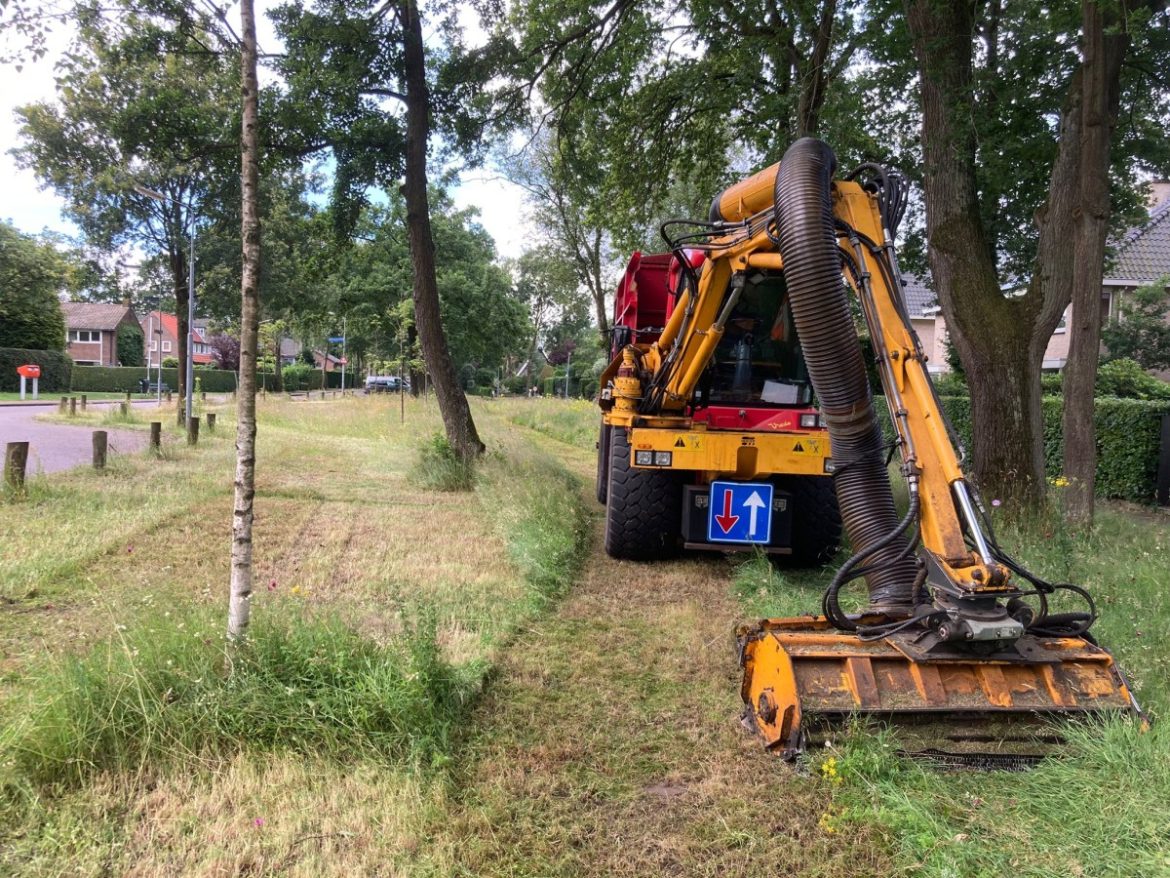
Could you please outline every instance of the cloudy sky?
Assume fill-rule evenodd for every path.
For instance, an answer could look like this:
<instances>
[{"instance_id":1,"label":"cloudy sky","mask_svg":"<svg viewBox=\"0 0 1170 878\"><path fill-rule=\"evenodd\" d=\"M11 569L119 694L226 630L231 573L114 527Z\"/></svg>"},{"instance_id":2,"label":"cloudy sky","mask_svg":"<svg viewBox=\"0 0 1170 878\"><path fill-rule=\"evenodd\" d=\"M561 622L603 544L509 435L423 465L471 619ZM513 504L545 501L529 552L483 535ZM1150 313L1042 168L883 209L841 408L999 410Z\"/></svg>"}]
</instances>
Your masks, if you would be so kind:
<instances>
[{"instance_id":1,"label":"cloudy sky","mask_svg":"<svg viewBox=\"0 0 1170 878\"><path fill-rule=\"evenodd\" d=\"M49 56L37 62L27 63L20 72L10 65L0 65L0 191L0 219L10 220L22 231L33 233L48 229L73 235L77 229L60 214L64 202L50 190L41 190L34 174L18 168L9 151L20 144L14 108L32 102L55 99L54 64L67 42L63 34L51 39ZM452 194L459 207L474 206L480 210L482 223L494 238L501 255L515 257L526 248L530 227L523 221L524 207L521 191L488 169L467 172ZM270 52L279 48L279 43L262 10L277 4L258 0L257 7L261 19L258 29L262 50ZM238 20L238 7L233 6L229 15ZM3 54L9 54L12 47L7 45Z\"/></svg>"}]
</instances>

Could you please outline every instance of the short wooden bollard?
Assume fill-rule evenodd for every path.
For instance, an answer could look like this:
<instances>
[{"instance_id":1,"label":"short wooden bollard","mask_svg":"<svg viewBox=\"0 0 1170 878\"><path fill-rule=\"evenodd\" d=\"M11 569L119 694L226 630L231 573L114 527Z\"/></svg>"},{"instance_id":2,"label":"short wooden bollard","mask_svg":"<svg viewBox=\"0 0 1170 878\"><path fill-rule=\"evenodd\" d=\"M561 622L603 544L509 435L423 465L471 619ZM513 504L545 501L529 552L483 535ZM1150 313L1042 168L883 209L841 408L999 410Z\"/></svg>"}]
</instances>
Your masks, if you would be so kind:
<instances>
[{"instance_id":1,"label":"short wooden bollard","mask_svg":"<svg viewBox=\"0 0 1170 878\"><path fill-rule=\"evenodd\" d=\"M161 436L162 424L159 420L150 423L150 448L157 453L161 447Z\"/></svg>"},{"instance_id":2,"label":"short wooden bollard","mask_svg":"<svg viewBox=\"0 0 1170 878\"><path fill-rule=\"evenodd\" d=\"M68 397L64 396L60 398L59 409L59 414L66 414L68 407Z\"/></svg>"},{"instance_id":3,"label":"short wooden bollard","mask_svg":"<svg viewBox=\"0 0 1170 878\"><path fill-rule=\"evenodd\" d=\"M92 438L92 447L93 467L99 470L104 469L106 464L108 444L108 433L105 431L93 431Z\"/></svg>"},{"instance_id":4,"label":"short wooden bollard","mask_svg":"<svg viewBox=\"0 0 1170 878\"><path fill-rule=\"evenodd\" d=\"M6 446L4 469L4 484L14 491L22 491L24 487L29 447L29 441L9 442Z\"/></svg>"},{"instance_id":5,"label":"short wooden bollard","mask_svg":"<svg viewBox=\"0 0 1170 878\"><path fill-rule=\"evenodd\" d=\"M124 418L129 416L130 406L129 402L121 402L120 405L120 410L121 414Z\"/></svg>"},{"instance_id":6,"label":"short wooden bollard","mask_svg":"<svg viewBox=\"0 0 1170 878\"><path fill-rule=\"evenodd\" d=\"M166 394L166 399L167 403L171 403L172 401L172 392L168 390Z\"/></svg>"},{"instance_id":7,"label":"short wooden bollard","mask_svg":"<svg viewBox=\"0 0 1170 878\"><path fill-rule=\"evenodd\" d=\"M76 416L77 412L77 397L71 397L69 403L69 414L71 417Z\"/></svg>"},{"instance_id":8,"label":"short wooden bollard","mask_svg":"<svg viewBox=\"0 0 1170 878\"><path fill-rule=\"evenodd\" d=\"M209 412L206 416L207 427L209 432L215 432L217 414L214 412Z\"/></svg>"},{"instance_id":9,"label":"short wooden bollard","mask_svg":"<svg viewBox=\"0 0 1170 878\"><path fill-rule=\"evenodd\" d=\"M202 401L206 402L206 391L201 391L200 397Z\"/></svg>"},{"instance_id":10,"label":"short wooden bollard","mask_svg":"<svg viewBox=\"0 0 1170 878\"><path fill-rule=\"evenodd\" d=\"M132 392L128 390L126 392L126 399L129 403L132 399Z\"/></svg>"},{"instance_id":11,"label":"short wooden bollard","mask_svg":"<svg viewBox=\"0 0 1170 878\"><path fill-rule=\"evenodd\" d=\"M87 395L81 394L80 401L81 409L84 413L87 409Z\"/></svg>"},{"instance_id":12,"label":"short wooden bollard","mask_svg":"<svg viewBox=\"0 0 1170 878\"><path fill-rule=\"evenodd\" d=\"M199 424L200 418L197 416L193 416L188 419L187 426L187 444L192 446L197 445L199 433Z\"/></svg>"}]
</instances>

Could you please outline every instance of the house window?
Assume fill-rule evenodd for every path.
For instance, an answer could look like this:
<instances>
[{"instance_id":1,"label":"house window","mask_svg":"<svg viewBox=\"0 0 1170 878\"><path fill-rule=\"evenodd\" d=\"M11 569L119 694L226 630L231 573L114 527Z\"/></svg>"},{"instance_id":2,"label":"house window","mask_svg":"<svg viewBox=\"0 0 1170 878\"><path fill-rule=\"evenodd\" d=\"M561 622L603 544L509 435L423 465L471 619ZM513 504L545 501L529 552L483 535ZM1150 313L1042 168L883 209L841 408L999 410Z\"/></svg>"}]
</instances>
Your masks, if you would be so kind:
<instances>
[{"instance_id":1,"label":"house window","mask_svg":"<svg viewBox=\"0 0 1170 878\"><path fill-rule=\"evenodd\" d=\"M70 330L70 341L85 343L96 343L100 342L100 331L94 330Z\"/></svg>"},{"instance_id":2,"label":"house window","mask_svg":"<svg viewBox=\"0 0 1170 878\"><path fill-rule=\"evenodd\" d=\"M162 351L165 353L171 351L171 344L170 340L162 340Z\"/></svg>"},{"instance_id":3,"label":"house window","mask_svg":"<svg viewBox=\"0 0 1170 878\"><path fill-rule=\"evenodd\" d=\"M152 340L150 345L150 349L153 353L158 350L158 344L157 340Z\"/></svg>"},{"instance_id":4,"label":"house window","mask_svg":"<svg viewBox=\"0 0 1170 878\"><path fill-rule=\"evenodd\" d=\"M1067 326L1068 312L1066 311L1061 317L1054 331L1054 334L1061 334L1067 332Z\"/></svg>"}]
</instances>

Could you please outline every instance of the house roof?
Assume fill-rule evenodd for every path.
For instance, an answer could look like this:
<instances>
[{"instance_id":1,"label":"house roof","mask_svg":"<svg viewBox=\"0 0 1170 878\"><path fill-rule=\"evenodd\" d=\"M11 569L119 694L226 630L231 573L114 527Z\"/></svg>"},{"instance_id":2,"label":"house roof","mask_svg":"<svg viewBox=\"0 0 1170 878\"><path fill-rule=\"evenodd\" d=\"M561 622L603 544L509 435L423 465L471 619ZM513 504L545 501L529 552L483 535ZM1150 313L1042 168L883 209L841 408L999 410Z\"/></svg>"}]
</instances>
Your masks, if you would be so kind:
<instances>
[{"instance_id":1,"label":"house roof","mask_svg":"<svg viewBox=\"0 0 1170 878\"><path fill-rule=\"evenodd\" d=\"M905 302L911 318L928 317L934 317L933 310L938 304L936 295L925 280L914 275L906 274L902 277L905 296Z\"/></svg>"},{"instance_id":2,"label":"house roof","mask_svg":"<svg viewBox=\"0 0 1170 878\"><path fill-rule=\"evenodd\" d=\"M131 320L135 319L132 311L127 305L83 302L61 302L61 308L64 315L67 329L114 330L129 316Z\"/></svg>"},{"instance_id":3,"label":"house roof","mask_svg":"<svg viewBox=\"0 0 1170 878\"><path fill-rule=\"evenodd\" d=\"M1141 284L1150 283L1170 274L1170 201L1165 201L1153 210L1148 223L1127 233L1118 245L1115 263L1105 276L1105 281L1127 281Z\"/></svg>"},{"instance_id":4,"label":"house roof","mask_svg":"<svg viewBox=\"0 0 1170 878\"><path fill-rule=\"evenodd\" d=\"M157 325L160 322L165 333L177 339L178 337L178 324L176 315L158 311L154 311L142 318L142 324L144 333L152 315ZM204 343L205 341L197 326L192 327L192 334L194 342L199 343Z\"/></svg>"}]
</instances>

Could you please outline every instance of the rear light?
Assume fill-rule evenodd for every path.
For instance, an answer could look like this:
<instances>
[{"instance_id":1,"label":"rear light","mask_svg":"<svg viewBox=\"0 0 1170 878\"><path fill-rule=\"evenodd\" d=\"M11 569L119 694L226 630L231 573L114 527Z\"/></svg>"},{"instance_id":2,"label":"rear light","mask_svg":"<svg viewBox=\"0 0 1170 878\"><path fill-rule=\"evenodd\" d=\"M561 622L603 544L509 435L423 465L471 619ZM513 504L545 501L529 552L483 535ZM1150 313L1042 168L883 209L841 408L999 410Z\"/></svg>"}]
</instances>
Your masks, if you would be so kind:
<instances>
[{"instance_id":1,"label":"rear light","mask_svg":"<svg viewBox=\"0 0 1170 878\"><path fill-rule=\"evenodd\" d=\"M668 451L659 451L654 453L654 463L656 466L667 467L671 466L672 462L672 452Z\"/></svg>"},{"instance_id":2,"label":"rear light","mask_svg":"<svg viewBox=\"0 0 1170 878\"><path fill-rule=\"evenodd\" d=\"M653 466L654 453L651 451L635 451L635 464L641 466Z\"/></svg>"}]
</instances>

